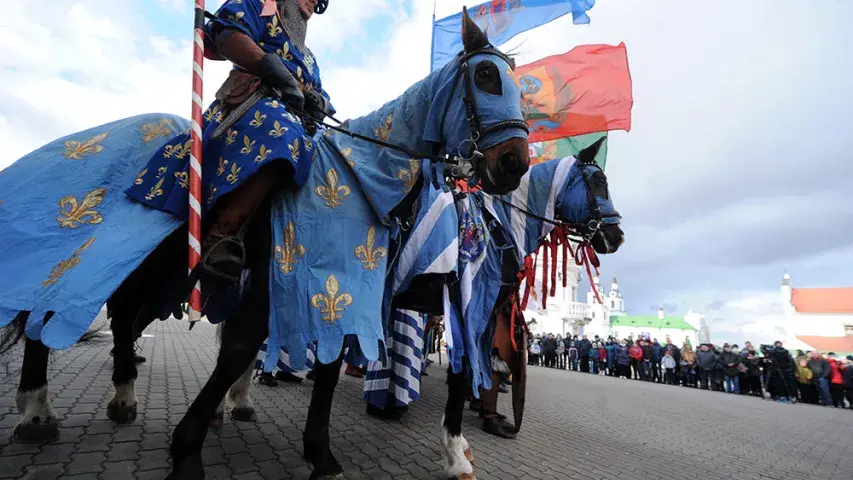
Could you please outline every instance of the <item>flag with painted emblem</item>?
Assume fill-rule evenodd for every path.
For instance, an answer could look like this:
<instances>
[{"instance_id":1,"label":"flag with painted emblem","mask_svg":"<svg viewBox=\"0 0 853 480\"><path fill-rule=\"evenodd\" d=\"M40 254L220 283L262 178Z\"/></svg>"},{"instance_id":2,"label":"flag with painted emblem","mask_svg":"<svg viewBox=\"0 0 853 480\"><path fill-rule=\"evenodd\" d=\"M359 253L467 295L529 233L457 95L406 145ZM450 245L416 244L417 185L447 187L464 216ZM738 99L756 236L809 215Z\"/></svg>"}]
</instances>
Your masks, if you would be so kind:
<instances>
[{"instance_id":1,"label":"flag with painted emblem","mask_svg":"<svg viewBox=\"0 0 853 480\"><path fill-rule=\"evenodd\" d=\"M499 46L521 33L539 27L570 13L573 15L573 24L589 24L590 20L586 12L595 6L595 0L491 0L469 8L469 14L482 30L487 33L492 44ZM460 33L462 25L462 12L435 21L433 28L433 41L431 70L436 70L444 65L463 49Z\"/></svg>"},{"instance_id":2,"label":"flag with painted emblem","mask_svg":"<svg viewBox=\"0 0 853 480\"><path fill-rule=\"evenodd\" d=\"M529 143L530 163L532 165L577 154L594 143L603 136L605 139L595 158L596 163L604 170L606 165L607 149L607 132L599 132L589 134L534 143Z\"/></svg>"},{"instance_id":3,"label":"flag with painted emblem","mask_svg":"<svg viewBox=\"0 0 853 480\"><path fill-rule=\"evenodd\" d=\"M539 142L599 132L618 130L630 131L633 101L632 84L625 45L621 42L618 46L602 45L581 45L564 54L551 56L516 68L515 73L524 94L525 117L531 130L530 142Z\"/></svg>"}]
</instances>

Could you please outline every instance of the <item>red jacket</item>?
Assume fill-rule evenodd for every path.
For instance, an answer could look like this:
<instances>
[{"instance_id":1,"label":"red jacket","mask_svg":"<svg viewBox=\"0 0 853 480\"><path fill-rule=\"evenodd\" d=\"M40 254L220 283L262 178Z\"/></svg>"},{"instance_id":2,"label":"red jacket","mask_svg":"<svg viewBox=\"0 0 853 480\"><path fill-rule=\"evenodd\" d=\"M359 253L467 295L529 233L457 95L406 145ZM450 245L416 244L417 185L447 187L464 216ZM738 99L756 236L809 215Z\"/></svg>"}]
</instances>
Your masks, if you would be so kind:
<instances>
[{"instance_id":1,"label":"red jacket","mask_svg":"<svg viewBox=\"0 0 853 480\"><path fill-rule=\"evenodd\" d=\"M829 377L830 383L835 384L843 384L843 378L840 366L837 360L833 359L827 359L830 366L830 373Z\"/></svg>"},{"instance_id":2,"label":"red jacket","mask_svg":"<svg viewBox=\"0 0 853 480\"><path fill-rule=\"evenodd\" d=\"M638 360L642 360L643 358L643 352L642 348L637 345L633 345L629 350L629 355L630 355L632 359Z\"/></svg>"},{"instance_id":3,"label":"red jacket","mask_svg":"<svg viewBox=\"0 0 853 480\"><path fill-rule=\"evenodd\" d=\"M607 360L607 354L605 348L600 348L599 351L599 360L603 362Z\"/></svg>"}]
</instances>

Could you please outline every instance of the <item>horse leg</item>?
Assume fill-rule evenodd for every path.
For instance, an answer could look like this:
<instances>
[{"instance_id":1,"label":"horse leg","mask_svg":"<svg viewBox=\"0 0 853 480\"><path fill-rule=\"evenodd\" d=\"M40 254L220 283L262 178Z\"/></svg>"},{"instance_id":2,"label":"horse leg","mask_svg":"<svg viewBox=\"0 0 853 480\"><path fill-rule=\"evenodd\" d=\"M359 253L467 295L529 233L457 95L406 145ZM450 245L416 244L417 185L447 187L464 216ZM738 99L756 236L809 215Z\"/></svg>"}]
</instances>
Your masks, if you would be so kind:
<instances>
[{"instance_id":1,"label":"horse leg","mask_svg":"<svg viewBox=\"0 0 853 480\"><path fill-rule=\"evenodd\" d=\"M210 423L210 427L216 430L221 429L224 424L224 411L229 399L230 399L233 406L232 411L232 419L237 421L254 422L258 420L249 393L249 389L251 382L251 377L254 370L254 361L230 388L227 395L223 397L216 409L214 416Z\"/></svg>"},{"instance_id":2,"label":"horse leg","mask_svg":"<svg viewBox=\"0 0 853 480\"><path fill-rule=\"evenodd\" d=\"M448 367L448 397L442 422L442 433L441 440L443 467L448 478L460 480L475 479L472 463L473 456L467 441L461 434L462 422L468 384L467 376L464 370L459 373L452 373L452 367Z\"/></svg>"},{"instance_id":3,"label":"horse leg","mask_svg":"<svg viewBox=\"0 0 853 480\"><path fill-rule=\"evenodd\" d=\"M107 418L119 424L132 423L137 417L137 399L135 393L135 381L138 375L135 361L134 342L134 316L128 315L121 306L118 313L114 313L111 323L114 342L113 352L114 370L111 378L116 392L107 407Z\"/></svg>"},{"instance_id":4,"label":"horse leg","mask_svg":"<svg viewBox=\"0 0 853 480\"><path fill-rule=\"evenodd\" d=\"M303 437L304 457L311 463L314 468L310 479L330 479L343 478L343 469L332 453L330 447L329 422L334 391L338 383L343 357L343 352L336 360L328 364L321 364L317 359L314 366L314 385Z\"/></svg>"},{"instance_id":5,"label":"horse leg","mask_svg":"<svg viewBox=\"0 0 853 480\"><path fill-rule=\"evenodd\" d=\"M55 440L59 435L59 422L50 402L47 378L47 368L50 350L40 341L27 338L25 342L24 357L19 386L16 396L16 405L21 416L14 428L14 435L20 442L47 442ZM29 312L20 312L16 320L22 319L25 324Z\"/></svg>"},{"instance_id":6,"label":"horse leg","mask_svg":"<svg viewBox=\"0 0 853 480\"><path fill-rule=\"evenodd\" d=\"M249 390L251 383L252 375L254 371L255 361L253 360L245 371L230 388L227 396L233 406L231 413L232 419L236 421L249 422L253 422L257 421L257 416L253 404L249 395Z\"/></svg>"}]
</instances>

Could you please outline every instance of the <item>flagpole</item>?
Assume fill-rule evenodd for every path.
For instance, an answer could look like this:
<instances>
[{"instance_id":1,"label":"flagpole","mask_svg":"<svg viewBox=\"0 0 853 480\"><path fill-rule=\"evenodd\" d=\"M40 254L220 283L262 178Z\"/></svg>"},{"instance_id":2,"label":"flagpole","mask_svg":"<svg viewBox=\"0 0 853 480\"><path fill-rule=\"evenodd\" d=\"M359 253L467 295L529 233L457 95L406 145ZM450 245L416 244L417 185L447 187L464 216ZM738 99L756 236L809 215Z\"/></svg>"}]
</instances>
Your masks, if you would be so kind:
<instances>
[{"instance_id":1,"label":"flagpole","mask_svg":"<svg viewBox=\"0 0 853 480\"><path fill-rule=\"evenodd\" d=\"M434 5L432 17L431 40L430 65L430 72L432 71L434 59L435 37L436 12L436 6L437 0L434 0Z\"/></svg>"},{"instance_id":2,"label":"flagpole","mask_svg":"<svg viewBox=\"0 0 853 480\"><path fill-rule=\"evenodd\" d=\"M202 177L201 164L202 160L203 70L204 47L203 40L204 16L205 0L195 0L194 19L194 36L192 74L192 110L190 135L191 143L189 177L189 191L188 200L189 204L188 215L189 232L188 239L188 265L190 273L198 264L201 257L201 217ZM188 316L192 325L201 319L201 303L200 282L196 282L190 296Z\"/></svg>"}]
</instances>

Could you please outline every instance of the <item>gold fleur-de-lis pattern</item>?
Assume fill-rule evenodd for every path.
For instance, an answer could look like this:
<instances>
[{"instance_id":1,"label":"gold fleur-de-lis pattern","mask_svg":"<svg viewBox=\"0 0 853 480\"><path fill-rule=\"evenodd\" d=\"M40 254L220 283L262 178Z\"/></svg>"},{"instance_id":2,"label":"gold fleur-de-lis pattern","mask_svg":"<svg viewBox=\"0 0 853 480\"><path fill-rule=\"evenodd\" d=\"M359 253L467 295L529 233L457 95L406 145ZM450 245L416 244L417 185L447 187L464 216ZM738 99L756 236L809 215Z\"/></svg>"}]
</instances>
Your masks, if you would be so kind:
<instances>
[{"instance_id":1,"label":"gold fleur-de-lis pattern","mask_svg":"<svg viewBox=\"0 0 853 480\"><path fill-rule=\"evenodd\" d=\"M284 135L290 128L283 126L277 119L273 124L273 129L268 132L270 136L278 138Z\"/></svg>"},{"instance_id":2,"label":"gold fleur-de-lis pattern","mask_svg":"<svg viewBox=\"0 0 853 480\"><path fill-rule=\"evenodd\" d=\"M374 135L376 139L387 142L390 136L393 123L393 112L384 119L381 125L377 126L374 130Z\"/></svg>"},{"instance_id":3,"label":"gold fleur-de-lis pattern","mask_svg":"<svg viewBox=\"0 0 853 480\"><path fill-rule=\"evenodd\" d=\"M292 143L288 145L289 150L291 154L291 156L294 162L298 162L299 158L299 142L298 138L294 139Z\"/></svg>"},{"instance_id":4,"label":"gold fleur-de-lis pattern","mask_svg":"<svg viewBox=\"0 0 853 480\"><path fill-rule=\"evenodd\" d=\"M210 185L209 183L209 193L207 201L208 204L212 204L217 192L217 188L211 183Z\"/></svg>"},{"instance_id":5,"label":"gold fleur-de-lis pattern","mask_svg":"<svg viewBox=\"0 0 853 480\"><path fill-rule=\"evenodd\" d=\"M186 172L175 172L175 174L176 182L182 187L180 188L187 189L187 191L189 187L188 180L188 173Z\"/></svg>"},{"instance_id":6,"label":"gold fleur-de-lis pattern","mask_svg":"<svg viewBox=\"0 0 853 480\"><path fill-rule=\"evenodd\" d=\"M376 234L375 227L371 226L368 230L365 243L356 247L354 251L355 257L361 261L363 268L371 271L377 268L381 259L387 255L387 249L383 247L375 247Z\"/></svg>"},{"instance_id":7,"label":"gold fleur-de-lis pattern","mask_svg":"<svg viewBox=\"0 0 853 480\"><path fill-rule=\"evenodd\" d=\"M266 160L271 153L272 153L272 149L268 149L263 145L262 144L259 150L259 153L254 159L255 162L260 163Z\"/></svg>"},{"instance_id":8,"label":"gold fleur-de-lis pattern","mask_svg":"<svg viewBox=\"0 0 853 480\"><path fill-rule=\"evenodd\" d=\"M60 228L68 228L75 229L84 224L93 225L102 223L103 219L102 214L93 209L103 202L106 192L106 188L99 188L89 192L79 201L72 195L67 195L61 198L58 203L60 210L59 215L55 218L59 223Z\"/></svg>"},{"instance_id":9,"label":"gold fleur-de-lis pattern","mask_svg":"<svg viewBox=\"0 0 853 480\"><path fill-rule=\"evenodd\" d=\"M62 154L68 159L80 160L86 156L102 152L104 150L104 146L100 144L103 140L107 138L108 134L106 132L97 135L89 139L82 142L75 140L69 140L64 143L65 150Z\"/></svg>"},{"instance_id":10,"label":"gold fleur-de-lis pattern","mask_svg":"<svg viewBox=\"0 0 853 480\"><path fill-rule=\"evenodd\" d=\"M167 145L164 147L163 156L165 158L172 158L173 156L177 159L181 159L185 158L190 154L192 141L188 138L185 142L174 145Z\"/></svg>"},{"instance_id":11,"label":"gold fleur-de-lis pattern","mask_svg":"<svg viewBox=\"0 0 853 480\"><path fill-rule=\"evenodd\" d=\"M345 185L339 185L339 180L337 172L333 167L326 172L326 184L315 187L314 192L324 200L324 204L332 209L343 205L345 197L351 193L351 189Z\"/></svg>"},{"instance_id":12,"label":"gold fleur-de-lis pattern","mask_svg":"<svg viewBox=\"0 0 853 480\"><path fill-rule=\"evenodd\" d=\"M265 119L267 118L267 114L261 114L260 110L256 110L254 114L253 119L248 124L253 127L258 128L262 126Z\"/></svg>"},{"instance_id":13,"label":"gold fleur-de-lis pattern","mask_svg":"<svg viewBox=\"0 0 853 480\"><path fill-rule=\"evenodd\" d=\"M229 162L229 161L220 156L218 160L217 176L221 177L224 173Z\"/></svg>"},{"instance_id":14,"label":"gold fleur-de-lis pattern","mask_svg":"<svg viewBox=\"0 0 853 480\"><path fill-rule=\"evenodd\" d=\"M239 174L241 169L236 163L232 163L231 167L230 172L226 177L226 181L231 184L236 184L239 180Z\"/></svg>"},{"instance_id":15,"label":"gold fleur-de-lis pattern","mask_svg":"<svg viewBox=\"0 0 853 480\"><path fill-rule=\"evenodd\" d=\"M254 147L256 141L252 140L246 135L244 135L243 146L240 151L241 154L246 155L250 155Z\"/></svg>"},{"instance_id":16,"label":"gold fleur-de-lis pattern","mask_svg":"<svg viewBox=\"0 0 853 480\"><path fill-rule=\"evenodd\" d=\"M275 38L283 32L282 28L279 26L278 15L273 15L270 22L267 23L267 31L270 37Z\"/></svg>"},{"instance_id":17,"label":"gold fleur-de-lis pattern","mask_svg":"<svg viewBox=\"0 0 853 480\"><path fill-rule=\"evenodd\" d=\"M341 149L340 152L343 157L350 167L351 168L355 169L355 161L351 158L352 152L352 148L348 147Z\"/></svg>"},{"instance_id":18,"label":"gold fleur-de-lis pattern","mask_svg":"<svg viewBox=\"0 0 853 480\"><path fill-rule=\"evenodd\" d=\"M346 308L352 305L353 301L352 295L348 293L340 293L340 285L335 275L329 275L325 282L325 292L317 293L311 297L311 303L312 307L319 310L322 315L323 320L331 324L342 318L343 313Z\"/></svg>"},{"instance_id":19,"label":"gold fleur-de-lis pattern","mask_svg":"<svg viewBox=\"0 0 853 480\"><path fill-rule=\"evenodd\" d=\"M290 47L289 42L284 42L282 48L277 49L275 53L283 59L288 61L292 61L294 57L290 51Z\"/></svg>"},{"instance_id":20,"label":"gold fleur-de-lis pattern","mask_svg":"<svg viewBox=\"0 0 853 480\"><path fill-rule=\"evenodd\" d=\"M148 143L158 138L166 137L172 134L173 130L173 121L170 119L162 119L155 123L144 123L141 128L143 143Z\"/></svg>"},{"instance_id":21,"label":"gold fleur-de-lis pattern","mask_svg":"<svg viewBox=\"0 0 853 480\"><path fill-rule=\"evenodd\" d=\"M168 167L164 166L158 168L155 178L159 178L163 176L167 171L168 169Z\"/></svg>"},{"instance_id":22,"label":"gold fleur-de-lis pattern","mask_svg":"<svg viewBox=\"0 0 853 480\"><path fill-rule=\"evenodd\" d=\"M226 145L230 145L234 143L236 139L238 132L232 128L228 128L226 132L225 141Z\"/></svg>"},{"instance_id":23,"label":"gold fleur-de-lis pattern","mask_svg":"<svg viewBox=\"0 0 853 480\"><path fill-rule=\"evenodd\" d=\"M140 185L144 183L144 177L147 173L149 168L145 168L137 175L135 180L134 183L136 185Z\"/></svg>"},{"instance_id":24,"label":"gold fleur-de-lis pattern","mask_svg":"<svg viewBox=\"0 0 853 480\"><path fill-rule=\"evenodd\" d=\"M400 169L397 174L397 178L402 182L405 187L405 191L408 192L413 188L417 180L420 168L420 162L416 159L409 159L408 162L409 169Z\"/></svg>"},{"instance_id":25,"label":"gold fleur-de-lis pattern","mask_svg":"<svg viewBox=\"0 0 853 480\"><path fill-rule=\"evenodd\" d=\"M306 254L306 248L302 245L297 243L295 232L295 226L291 220L286 227L284 233L284 245L276 245L275 250L276 263L278 264L278 268L285 274L292 273L296 263Z\"/></svg>"},{"instance_id":26,"label":"gold fleur-de-lis pattern","mask_svg":"<svg viewBox=\"0 0 853 480\"><path fill-rule=\"evenodd\" d=\"M204 115L204 119L208 122L215 121L220 124L222 120L222 113L221 104L217 103L207 110Z\"/></svg>"},{"instance_id":27,"label":"gold fleur-de-lis pattern","mask_svg":"<svg viewBox=\"0 0 853 480\"><path fill-rule=\"evenodd\" d=\"M95 237L91 237L82 245L76 249L68 259L62 260L52 268L48 278L42 284L43 288L57 283L62 276L70 270L79 265L81 262L80 254L92 246L95 240Z\"/></svg>"},{"instance_id":28,"label":"gold fleur-de-lis pattern","mask_svg":"<svg viewBox=\"0 0 853 480\"><path fill-rule=\"evenodd\" d=\"M163 194L164 192L162 188L165 178L166 177L161 177L157 183L153 186L145 196L145 200L151 201L155 198Z\"/></svg>"}]
</instances>

